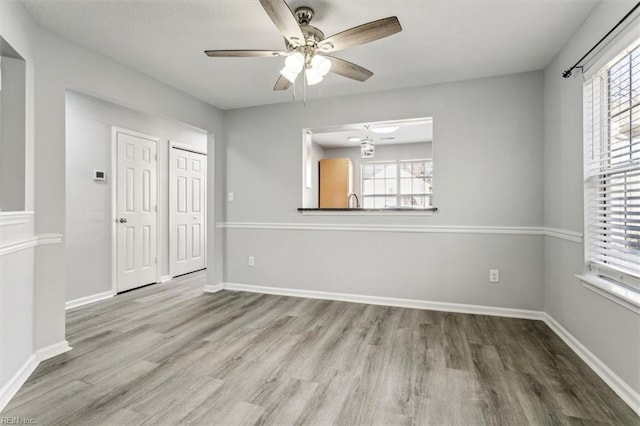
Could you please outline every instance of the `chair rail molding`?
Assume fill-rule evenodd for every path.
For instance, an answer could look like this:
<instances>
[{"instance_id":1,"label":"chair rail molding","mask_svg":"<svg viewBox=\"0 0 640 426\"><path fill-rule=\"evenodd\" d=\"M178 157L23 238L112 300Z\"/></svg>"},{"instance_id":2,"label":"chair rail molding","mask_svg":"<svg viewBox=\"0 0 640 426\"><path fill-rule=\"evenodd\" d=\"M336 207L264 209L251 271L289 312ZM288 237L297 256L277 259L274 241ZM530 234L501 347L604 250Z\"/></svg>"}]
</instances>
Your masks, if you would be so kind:
<instances>
[{"instance_id":1,"label":"chair rail molding","mask_svg":"<svg viewBox=\"0 0 640 426\"><path fill-rule=\"evenodd\" d=\"M583 240L582 233L562 229L538 226L465 226L419 225L375 224L345 224L323 223L273 223L251 222L218 222L215 227L225 229L248 229L271 230L326 231L346 231L379 232L426 233L486 234L536 236L545 236L582 244Z\"/></svg>"}]
</instances>

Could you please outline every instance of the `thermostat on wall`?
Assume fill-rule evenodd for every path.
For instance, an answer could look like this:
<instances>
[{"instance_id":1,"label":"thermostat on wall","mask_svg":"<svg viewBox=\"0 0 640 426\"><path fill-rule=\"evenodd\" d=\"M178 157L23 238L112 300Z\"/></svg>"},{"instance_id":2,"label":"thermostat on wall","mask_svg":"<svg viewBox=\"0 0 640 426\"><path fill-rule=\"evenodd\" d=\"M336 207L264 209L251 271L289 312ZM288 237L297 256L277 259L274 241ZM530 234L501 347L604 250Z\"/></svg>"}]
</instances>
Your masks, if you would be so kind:
<instances>
[{"instance_id":1,"label":"thermostat on wall","mask_svg":"<svg viewBox=\"0 0 640 426\"><path fill-rule=\"evenodd\" d=\"M103 171L98 170L94 170L94 178L92 178L96 181L105 181L106 177L106 173Z\"/></svg>"}]
</instances>

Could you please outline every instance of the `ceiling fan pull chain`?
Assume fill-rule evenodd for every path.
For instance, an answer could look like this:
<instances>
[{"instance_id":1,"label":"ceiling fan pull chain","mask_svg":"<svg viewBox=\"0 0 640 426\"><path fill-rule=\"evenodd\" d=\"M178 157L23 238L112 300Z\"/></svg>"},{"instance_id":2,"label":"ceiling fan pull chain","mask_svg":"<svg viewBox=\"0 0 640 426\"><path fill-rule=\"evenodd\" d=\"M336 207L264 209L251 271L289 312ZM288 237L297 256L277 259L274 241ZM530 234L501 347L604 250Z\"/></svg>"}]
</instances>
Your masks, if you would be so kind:
<instances>
[{"instance_id":1,"label":"ceiling fan pull chain","mask_svg":"<svg viewBox=\"0 0 640 426\"><path fill-rule=\"evenodd\" d=\"M306 72L303 72L303 107L307 108L306 107L306 89L307 85Z\"/></svg>"}]
</instances>

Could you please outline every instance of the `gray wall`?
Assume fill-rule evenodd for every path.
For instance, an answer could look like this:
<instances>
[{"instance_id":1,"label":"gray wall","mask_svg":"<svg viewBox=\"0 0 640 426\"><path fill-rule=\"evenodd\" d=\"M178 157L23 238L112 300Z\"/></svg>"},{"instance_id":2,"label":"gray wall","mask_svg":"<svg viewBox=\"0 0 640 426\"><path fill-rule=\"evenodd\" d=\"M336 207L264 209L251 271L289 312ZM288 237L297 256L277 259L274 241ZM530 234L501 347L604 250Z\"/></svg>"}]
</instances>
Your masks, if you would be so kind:
<instances>
[{"instance_id":1,"label":"gray wall","mask_svg":"<svg viewBox=\"0 0 640 426\"><path fill-rule=\"evenodd\" d=\"M543 222L542 164L543 154L543 81L541 71L509 76L347 97L309 101L306 108L297 103L233 110L225 113L225 129L227 144L227 189L235 193L235 201L226 204L227 222L241 222L241 228L226 228L225 280L230 282L324 291L500 306L514 308L541 309L544 304L543 238L538 236L388 233L241 229L257 223L309 223L500 226L541 226ZM296 209L301 206L302 158L301 129L328 127L353 123L424 117L434 118L434 196L439 212L432 216L302 216ZM488 284L489 268L501 268L501 284ZM247 267L247 255L256 256L256 267Z\"/></svg>"},{"instance_id":2,"label":"gray wall","mask_svg":"<svg viewBox=\"0 0 640 426\"><path fill-rule=\"evenodd\" d=\"M32 248L0 257L0 389L4 388L11 379L31 356L34 350L35 287L34 270L35 249ZM35 50L37 43L37 27L19 3L2 1L0 5L0 34L25 60L25 126L24 163L25 171L23 201L25 210L32 210L34 206L33 170L34 150L34 94L35 76L34 72ZM12 239L7 228L1 228L0 233L0 246ZM28 228L15 240L33 237L33 224L30 220Z\"/></svg>"},{"instance_id":3,"label":"gray wall","mask_svg":"<svg viewBox=\"0 0 640 426\"><path fill-rule=\"evenodd\" d=\"M208 152L215 154L208 157L208 170L215 170L213 162L217 159L214 138L221 140L222 116L220 111L161 82L131 69L95 52L85 49L41 28L37 53L36 84L36 123L37 147L35 159L36 232L41 233L57 232L65 234L66 209L64 204L66 171L65 94L68 89L96 97L155 117L187 123L210 132ZM67 262L73 262L73 258L67 258L65 249L62 245L37 248L36 287L36 346L50 344L64 338L64 311ZM222 238L216 238L215 229L210 227L208 254L212 260L222 245ZM214 196L209 196L208 223L215 223L216 214L221 214L221 210L216 210ZM215 268L215 262L211 261L207 265L213 265L210 279L215 282L220 271ZM208 183L210 189L216 187L216 173L210 173Z\"/></svg>"},{"instance_id":4,"label":"gray wall","mask_svg":"<svg viewBox=\"0 0 640 426\"><path fill-rule=\"evenodd\" d=\"M66 165L65 94L68 89L94 96L152 116L185 123L208 131L208 169L216 171L208 175L208 223L212 224L224 219L221 200L212 195L213 189L218 198L223 192L222 178L224 171L225 154L221 111L148 76L120 64L98 53L87 50L38 26L18 1L1 1L0 34L26 59L26 90L25 209L35 209L35 230L37 234L59 233L64 235L66 217L65 194ZM17 289L16 300L25 300L24 312L33 312L32 321L4 317L12 311L2 309L2 322L8 321L30 341L30 346L3 347L2 362L9 366L22 365L27 360L23 354L65 341L66 264L75 260L67 256L65 245L40 245L35 250L35 262L33 267L24 269L24 264L7 262L12 269L3 270L2 290L3 296ZM208 278L213 284L222 281L222 235L210 226L208 240ZM1 384L3 387L15 372L6 370L3 364Z\"/></svg>"},{"instance_id":5,"label":"gray wall","mask_svg":"<svg viewBox=\"0 0 640 426\"><path fill-rule=\"evenodd\" d=\"M432 156L432 142L423 142L421 143L395 144L391 145L375 145L375 158L363 160L361 157L361 152L359 147L325 149L325 154L324 158L351 158L353 166L353 190L358 196L362 205L361 186L361 165L368 162L402 160L421 159L430 159Z\"/></svg>"},{"instance_id":6,"label":"gray wall","mask_svg":"<svg viewBox=\"0 0 640 426\"><path fill-rule=\"evenodd\" d=\"M66 106L66 233L65 244L68 258L74 260L67 262L66 277L66 300L68 301L112 290L111 256L112 210L111 190L115 178L111 174L112 139L111 128L115 126L140 132L160 138L158 149L158 171L160 179L159 194L159 262L161 276L169 275L169 139L207 150L207 132L183 124L158 118L91 97L67 91ZM95 169L106 171L107 178L104 182L92 180Z\"/></svg>"},{"instance_id":7,"label":"gray wall","mask_svg":"<svg viewBox=\"0 0 640 426\"><path fill-rule=\"evenodd\" d=\"M26 110L26 65L24 60L6 57L2 57L2 90L0 96L2 114L0 114L0 211L21 211L25 209L25 132L26 126L25 122Z\"/></svg>"},{"instance_id":8,"label":"gray wall","mask_svg":"<svg viewBox=\"0 0 640 426\"><path fill-rule=\"evenodd\" d=\"M544 102L544 144L545 226L583 232L583 198L582 89L583 78L578 71L573 78L561 79L561 73L579 58L629 10L635 2L603 2L545 71ZM548 237L545 242L545 309L552 316L637 392L640 392L640 316L584 288L574 275L585 272L583 250L583 245Z\"/></svg>"}]
</instances>

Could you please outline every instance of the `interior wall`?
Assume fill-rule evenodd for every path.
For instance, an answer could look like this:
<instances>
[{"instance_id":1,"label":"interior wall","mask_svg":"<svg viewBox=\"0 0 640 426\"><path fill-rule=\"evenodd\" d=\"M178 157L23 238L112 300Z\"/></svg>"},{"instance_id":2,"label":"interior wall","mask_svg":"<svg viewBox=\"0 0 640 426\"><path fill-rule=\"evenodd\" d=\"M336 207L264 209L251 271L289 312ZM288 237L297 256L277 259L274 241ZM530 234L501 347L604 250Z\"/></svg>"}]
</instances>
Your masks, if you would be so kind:
<instances>
[{"instance_id":1,"label":"interior wall","mask_svg":"<svg viewBox=\"0 0 640 426\"><path fill-rule=\"evenodd\" d=\"M226 228L225 280L229 282L299 289L533 309L543 308L543 237L535 235L472 235L453 232L439 236L432 233L301 230L290 224L344 224L504 227L541 226L543 221L542 171L543 167L542 72L534 72L501 77L321 100L309 99L306 108L296 103L233 110L225 113L225 129L227 144L227 189L235 193L235 201L226 203L226 219L234 225ZM425 116L434 118L434 198L439 212L431 216L303 216L296 209L301 206L302 158L301 129L321 128L360 122L397 120ZM501 268L501 284L488 283L489 268ZM280 224L280 229L254 229L265 224ZM246 266L249 254L255 256L256 267Z\"/></svg>"},{"instance_id":2,"label":"interior wall","mask_svg":"<svg viewBox=\"0 0 640 426\"><path fill-rule=\"evenodd\" d=\"M39 234L65 234L66 151L65 146L65 94L68 89L90 95L157 117L189 124L208 132L208 169L224 174L224 137L221 111L178 90L102 55L79 46L38 26L17 0L0 1L2 36L26 59L27 73L27 91L26 208L35 208L35 232ZM36 246L35 253L35 287L33 291L33 308L34 318L32 331L25 325L24 332L33 337L33 351L65 341L66 250L63 244ZM221 262L223 245L223 236L210 226L208 240L208 265L216 265L208 271L208 278L213 284L222 280ZM222 199L208 198L208 223L214 223L223 219ZM216 197L222 195L223 181L211 172L208 178L208 189L216 188ZM22 276L30 277L29 271L25 271Z\"/></svg>"},{"instance_id":3,"label":"interior wall","mask_svg":"<svg viewBox=\"0 0 640 426\"><path fill-rule=\"evenodd\" d=\"M361 177L361 165L365 163L380 161L407 160L418 159L428 159L432 158L432 142L421 142L419 143L396 144L390 145L375 145L375 158L363 160L361 157L361 151L359 147L339 148L325 149L325 154L324 158L351 158L353 167L353 191L357 194L362 206ZM316 186L316 193L319 188Z\"/></svg>"},{"instance_id":4,"label":"interior wall","mask_svg":"<svg viewBox=\"0 0 640 426\"><path fill-rule=\"evenodd\" d=\"M0 408L5 402L5 394L13 379L34 352L35 283L34 274L34 263L35 249L31 247L20 251L8 254L0 254L0 373ZM20 4L12 1L0 1L0 34L25 60L25 120L24 133L25 137L24 148L24 191L22 195L25 210L34 210L33 167L34 145L34 119L35 51L37 44L37 27ZM19 231L13 226L8 226L0 220L0 247L34 238L33 216L29 215L28 224L18 225Z\"/></svg>"},{"instance_id":5,"label":"interior wall","mask_svg":"<svg viewBox=\"0 0 640 426\"><path fill-rule=\"evenodd\" d=\"M69 91L66 98L66 229L65 249L72 262L67 262L66 277L66 301L74 300L112 290L111 258L112 254L112 190L115 179L111 174L112 154L112 126L132 130L160 138L158 146L159 202L159 248L158 257L161 276L169 276L169 140L193 146L206 151L207 147L207 135L205 131L180 123L154 117L95 98ZM93 170L105 170L107 177L105 181L93 181Z\"/></svg>"},{"instance_id":6,"label":"interior wall","mask_svg":"<svg viewBox=\"0 0 640 426\"><path fill-rule=\"evenodd\" d=\"M570 79L561 78L561 74L586 52L632 8L635 2L602 2L594 12L544 72L544 150L545 226L583 232L583 203L582 74L577 70ZM574 275L585 273L583 244L574 243L553 238L545 238L545 310L634 390L640 393L640 316L583 287L581 283Z\"/></svg>"},{"instance_id":7,"label":"interior wall","mask_svg":"<svg viewBox=\"0 0 640 426\"><path fill-rule=\"evenodd\" d=\"M2 73L1 111L0 140L0 211L25 211L25 130L26 104L25 100L26 90L26 65L24 60L4 56L1 63Z\"/></svg>"}]
</instances>

